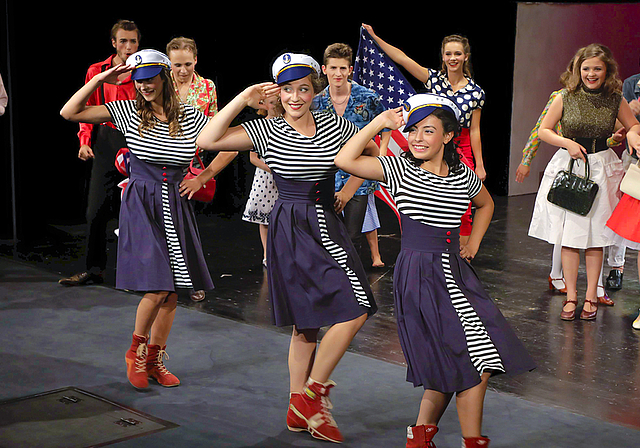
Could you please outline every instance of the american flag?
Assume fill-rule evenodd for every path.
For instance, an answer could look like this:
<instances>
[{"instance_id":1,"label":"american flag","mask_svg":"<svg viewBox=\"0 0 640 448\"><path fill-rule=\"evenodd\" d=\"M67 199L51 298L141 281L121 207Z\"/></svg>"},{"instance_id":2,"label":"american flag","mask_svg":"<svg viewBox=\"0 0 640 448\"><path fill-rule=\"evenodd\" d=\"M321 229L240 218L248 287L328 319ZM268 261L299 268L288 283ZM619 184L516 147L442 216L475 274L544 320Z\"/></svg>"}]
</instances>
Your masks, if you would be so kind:
<instances>
[{"instance_id":1,"label":"american flag","mask_svg":"<svg viewBox=\"0 0 640 448\"><path fill-rule=\"evenodd\" d=\"M380 48L365 29L361 26L358 49L356 53L353 78L357 83L373 90L380 96L385 107L390 109L400 106L411 96L416 92L394 63ZM404 151L408 150L406 136L400 130L393 130L386 155L398 156ZM393 199L386 189L381 186L379 191L376 191L376 195L393 209L399 220L399 215Z\"/></svg>"},{"instance_id":2,"label":"american flag","mask_svg":"<svg viewBox=\"0 0 640 448\"><path fill-rule=\"evenodd\" d=\"M121 189L121 199L125 189L128 184L129 180L129 164L130 154L128 148L125 147L120 149L117 154L115 160L115 165L117 169L125 178L118 185Z\"/></svg>"}]
</instances>

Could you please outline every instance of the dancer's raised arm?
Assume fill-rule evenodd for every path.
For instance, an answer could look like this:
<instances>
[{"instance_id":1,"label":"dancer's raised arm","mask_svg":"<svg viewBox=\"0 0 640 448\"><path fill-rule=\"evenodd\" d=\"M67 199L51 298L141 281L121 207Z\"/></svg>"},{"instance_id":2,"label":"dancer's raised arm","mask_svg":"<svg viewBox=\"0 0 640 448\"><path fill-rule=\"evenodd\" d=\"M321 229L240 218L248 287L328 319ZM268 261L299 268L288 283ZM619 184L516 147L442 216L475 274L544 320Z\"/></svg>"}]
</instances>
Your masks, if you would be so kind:
<instances>
[{"instance_id":1,"label":"dancer's raised arm","mask_svg":"<svg viewBox=\"0 0 640 448\"><path fill-rule=\"evenodd\" d=\"M60 111L60 115L67 121L97 124L112 120L112 118L105 105L93 106L88 106L87 102L94 91L100 87L103 83L117 84L119 76L133 69L129 65L120 64L96 75L70 98Z\"/></svg>"},{"instance_id":2,"label":"dancer's raised arm","mask_svg":"<svg viewBox=\"0 0 640 448\"><path fill-rule=\"evenodd\" d=\"M230 127L233 120L246 106L256 109L266 109L265 100L279 93L280 87L276 84L270 82L266 82L248 87L238 95L212 118L199 135L196 142L199 147L206 150L231 151L245 151L253 148L253 144L246 132L241 126Z\"/></svg>"},{"instance_id":3,"label":"dancer's raised arm","mask_svg":"<svg viewBox=\"0 0 640 448\"><path fill-rule=\"evenodd\" d=\"M362 153L374 149L370 146L375 144L372 139L380 132L384 129L397 129L402 126L403 122L402 113L402 108L397 108L388 110L379 115L371 122L350 139L343 147L335 158L334 163L343 170L353 175L363 178L373 180L384 181L384 177L382 167L376 158Z\"/></svg>"},{"instance_id":4,"label":"dancer's raised arm","mask_svg":"<svg viewBox=\"0 0 640 448\"><path fill-rule=\"evenodd\" d=\"M369 34L383 51L395 62L407 70L410 74L423 83L429 79L429 70L418 63L413 59L408 56L400 49L388 43L375 34L372 27L366 24L362 24L362 26Z\"/></svg>"}]
</instances>

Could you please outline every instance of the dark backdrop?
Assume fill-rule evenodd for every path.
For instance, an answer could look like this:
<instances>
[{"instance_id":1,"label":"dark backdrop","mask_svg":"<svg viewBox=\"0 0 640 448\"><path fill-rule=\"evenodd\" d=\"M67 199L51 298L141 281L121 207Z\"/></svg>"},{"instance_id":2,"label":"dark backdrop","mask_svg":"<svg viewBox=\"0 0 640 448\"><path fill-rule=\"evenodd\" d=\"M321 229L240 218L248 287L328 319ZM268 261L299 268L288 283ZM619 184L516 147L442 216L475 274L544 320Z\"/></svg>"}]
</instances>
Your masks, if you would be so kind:
<instances>
[{"instance_id":1,"label":"dark backdrop","mask_svg":"<svg viewBox=\"0 0 640 448\"><path fill-rule=\"evenodd\" d=\"M9 133L9 113L13 123L19 240L39 233L42 225L82 223L84 219L86 189L90 165L77 159L77 124L64 121L58 114L62 105L82 85L88 65L103 60L113 52L108 35L112 24L120 18L135 20L142 33L141 47L163 50L170 39L180 35L195 38L199 50L198 73L216 82L220 107L246 86L270 79L270 63L283 50L310 52L320 63L324 48L330 43L345 42L357 49L360 23L370 23L381 37L400 48L424 66L439 67L440 42L446 34L460 33L470 38L475 79L485 90L488 99L482 114L483 149L487 176L486 185L493 195L507 195L507 182L516 14L516 2L495 3L498 7L462 2L441 6L434 2L424 3L424 7L390 11L388 2L383 9L365 5L361 13L352 12L355 8L343 6L340 11L328 5L306 3L222 5L214 2L186 2L182 11L180 1L166 4L144 2L142 6L125 6L127 2L103 3L100 7L83 2L48 2L44 4L10 1L8 7L3 1L2 10L8 13L2 24L0 69L6 86L11 80L11 108L0 120L1 165L1 239L11 237ZM244 153L223 173L219 181L220 195L205 210L214 213L232 213L244 206L253 170Z\"/></svg>"}]
</instances>

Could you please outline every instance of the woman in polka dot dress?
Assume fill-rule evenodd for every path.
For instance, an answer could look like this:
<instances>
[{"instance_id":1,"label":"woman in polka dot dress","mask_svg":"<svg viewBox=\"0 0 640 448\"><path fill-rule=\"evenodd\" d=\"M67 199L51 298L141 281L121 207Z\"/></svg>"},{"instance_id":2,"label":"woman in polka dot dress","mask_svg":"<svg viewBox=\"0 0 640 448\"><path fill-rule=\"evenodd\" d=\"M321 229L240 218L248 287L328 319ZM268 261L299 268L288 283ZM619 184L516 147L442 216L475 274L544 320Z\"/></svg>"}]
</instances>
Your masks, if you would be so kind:
<instances>
[{"instance_id":1,"label":"woman in polka dot dress","mask_svg":"<svg viewBox=\"0 0 640 448\"><path fill-rule=\"evenodd\" d=\"M471 168L482 181L487 177L483 162L480 129L481 110L485 102L485 94L483 90L472 78L470 58L470 47L467 39L458 35L451 35L444 38L441 45L442 65L439 71L421 66L401 50L387 43L375 34L371 26L364 24L362 25L385 53L395 62L404 68L417 79L423 83L427 91L431 93L445 96L455 102L462 113L460 117L461 132L456 141L461 161ZM471 203L463 218L460 232L461 242L466 242L471 232Z\"/></svg>"},{"instance_id":2,"label":"woman in polka dot dress","mask_svg":"<svg viewBox=\"0 0 640 448\"><path fill-rule=\"evenodd\" d=\"M278 198L278 191L271 171L264 161L260 158L256 152L252 151L250 154L250 161L256 167L249 197L242 218L245 221L258 224L263 251L263 267L267 266L266 246L268 233L269 216L275 202ZM271 99L267 105L266 118L268 119L280 116L282 112L278 108L276 99ZM263 110L257 112L262 115Z\"/></svg>"}]
</instances>

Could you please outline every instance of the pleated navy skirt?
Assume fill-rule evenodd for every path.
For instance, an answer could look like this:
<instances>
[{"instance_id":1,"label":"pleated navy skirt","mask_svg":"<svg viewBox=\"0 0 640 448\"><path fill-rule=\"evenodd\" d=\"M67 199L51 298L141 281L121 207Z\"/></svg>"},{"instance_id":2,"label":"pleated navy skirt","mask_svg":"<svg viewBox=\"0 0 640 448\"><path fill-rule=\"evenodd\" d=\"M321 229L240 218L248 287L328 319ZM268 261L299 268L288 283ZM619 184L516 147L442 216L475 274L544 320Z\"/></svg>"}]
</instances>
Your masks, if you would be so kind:
<instances>
[{"instance_id":1,"label":"pleated navy skirt","mask_svg":"<svg viewBox=\"0 0 640 448\"><path fill-rule=\"evenodd\" d=\"M402 243L394 271L394 296L400 342L407 362L407 381L427 389L448 393L463 391L480 383L482 373L498 374L503 373L514 375L534 369L536 365L493 301L488 295L471 265L459 255L459 228L444 229L423 224L402 214Z\"/></svg>"},{"instance_id":2,"label":"pleated navy skirt","mask_svg":"<svg viewBox=\"0 0 640 448\"><path fill-rule=\"evenodd\" d=\"M274 323L278 326L294 325L299 329L315 329L354 319L364 314L373 315L377 309L363 266L343 223L334 210L334 186L332 178L317 182L289 180L274 174L278 192L278 198L271 212L267 248L267 257L269 292L272 305Z\"/></svg>"},{"instance_id":3,"label":"pleated navy skirt","mask_svg":"<svg viewBox=\"0 0 640 448\"><path fill-rule=\"evenodd\" d=\"M145 292L152 291L167 291L174 292L179 289L209 290L214 288L205 260L192 204L184 197L180 196L179 185L184 176L183 167L157 165L145 162L130 154L130 179L123 193L120 215L117 262L116 287L120 289Z\"/></svg>"}]
</instances>

